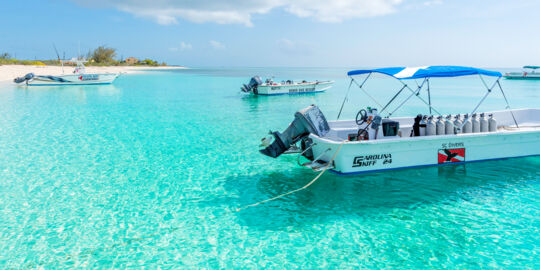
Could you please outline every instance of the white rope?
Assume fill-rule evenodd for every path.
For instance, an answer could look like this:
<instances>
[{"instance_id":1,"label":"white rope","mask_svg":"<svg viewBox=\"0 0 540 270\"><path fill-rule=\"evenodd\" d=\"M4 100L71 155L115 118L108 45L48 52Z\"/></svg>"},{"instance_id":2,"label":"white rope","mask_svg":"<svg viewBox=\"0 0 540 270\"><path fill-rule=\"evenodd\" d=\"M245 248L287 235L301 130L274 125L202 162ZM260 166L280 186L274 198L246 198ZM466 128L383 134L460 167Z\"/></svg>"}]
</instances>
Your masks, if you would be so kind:
<instances>
[{"instance_id":1,"label":"white rope","mask_svg":"<svg viewBox=\"0 0 540 270\"><path fill-rule=\"evenodd\" d=\"M237 212L244 210L248 208L252 207L281 198L300 191L305 189L307 188L317 181L328 169L334 160L344 144L348 140L344 140L340 145L337 150L332 157L325 167L314 179L304 186L295 190L290 191L282 194L262 201L239 208L236 209Z\"/></svg>"}]
</instances>

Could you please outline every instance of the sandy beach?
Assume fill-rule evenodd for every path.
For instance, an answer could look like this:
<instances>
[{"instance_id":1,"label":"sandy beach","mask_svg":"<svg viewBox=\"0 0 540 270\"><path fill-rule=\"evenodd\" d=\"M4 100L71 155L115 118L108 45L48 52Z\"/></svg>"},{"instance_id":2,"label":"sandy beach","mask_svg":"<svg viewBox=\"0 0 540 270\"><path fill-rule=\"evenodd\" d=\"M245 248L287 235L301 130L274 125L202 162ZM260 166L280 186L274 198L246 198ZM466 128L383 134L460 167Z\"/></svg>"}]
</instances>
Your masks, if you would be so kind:
<instances>
[{"instance_id":1,"label":"sandy beach","mask_svg":"<svg viewBox=\"0 0 540 270\"><path fill-rule=\"evenodd\" d=\"M74 69L74 66L64 66L63 68L60 66L42 66L20 65L0 65L0 82L11 82L14 78L22 76L28 73L33 73L36 75L50 75L71 74ZM126 74L139 73L149 70L183 69L186 67L172 66L157 66L159 67L146 66L86 66L86 73L122 73Z\"/></svg>"}]
</instances>

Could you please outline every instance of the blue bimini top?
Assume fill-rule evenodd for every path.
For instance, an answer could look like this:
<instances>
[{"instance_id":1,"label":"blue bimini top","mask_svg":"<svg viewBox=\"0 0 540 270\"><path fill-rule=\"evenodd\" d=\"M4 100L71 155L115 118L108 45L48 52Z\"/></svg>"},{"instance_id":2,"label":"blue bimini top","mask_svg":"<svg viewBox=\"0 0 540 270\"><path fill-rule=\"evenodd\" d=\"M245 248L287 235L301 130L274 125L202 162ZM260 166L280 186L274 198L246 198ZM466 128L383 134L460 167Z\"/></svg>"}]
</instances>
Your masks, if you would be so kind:
<instances>
[{"instance_id":1,"label":"blue bimini top","mask_svg":"<svg viewBox=\"0 0 540 270\"><path fill-rule=\"evenodd\" d=\"M438 77L453 77L473 75L483 75L497 77L503 76L500 72L492 71L470 67L456 66L424 66L422 67L394 67L374 69L358 70L349 71L346 75L351 76L372 73L381 73L402 80L411 79Z\"/></svg>"}]
</instances>

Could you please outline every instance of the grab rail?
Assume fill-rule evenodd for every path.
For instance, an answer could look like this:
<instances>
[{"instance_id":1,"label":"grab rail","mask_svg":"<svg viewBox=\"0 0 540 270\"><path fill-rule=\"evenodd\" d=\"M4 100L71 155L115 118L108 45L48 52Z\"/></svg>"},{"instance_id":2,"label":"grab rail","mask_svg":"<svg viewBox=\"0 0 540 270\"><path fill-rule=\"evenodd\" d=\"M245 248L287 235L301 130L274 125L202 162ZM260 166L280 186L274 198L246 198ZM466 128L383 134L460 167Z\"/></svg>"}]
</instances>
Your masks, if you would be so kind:
<instances>
[{"instance_id":1,"label":"grab rail","mask_svg":"<svg viewBox=\"0 0 540 270\"><path fill-rule=\"evenodd\" d=\"M298 165L301 166L303 165L299 163L299 160L302 155L307 151L313 147L313 146L317 144L318 143L314 143L312 144L298 155L297 160Z\"/></svg>"}]
</instances>

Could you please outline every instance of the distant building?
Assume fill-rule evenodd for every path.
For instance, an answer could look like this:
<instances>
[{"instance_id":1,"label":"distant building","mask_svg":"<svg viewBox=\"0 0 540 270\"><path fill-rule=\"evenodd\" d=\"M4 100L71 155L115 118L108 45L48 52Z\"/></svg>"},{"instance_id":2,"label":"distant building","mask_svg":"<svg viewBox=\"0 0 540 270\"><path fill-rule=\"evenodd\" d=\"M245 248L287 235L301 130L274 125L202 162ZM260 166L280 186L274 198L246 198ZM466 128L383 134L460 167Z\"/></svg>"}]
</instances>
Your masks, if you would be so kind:
<instances>
[{"instance_id":1,"label":"distant building","mask_svg":"<svg viewBox=\"0 0 540 270\"><path fill-rule=\"evenodd\" d=\"M131 65L133 64L137 64L139 61L140 60L134 57L129 57L125 59L125 61L126 63Z\"/></svg>"}]
</instances>

